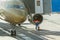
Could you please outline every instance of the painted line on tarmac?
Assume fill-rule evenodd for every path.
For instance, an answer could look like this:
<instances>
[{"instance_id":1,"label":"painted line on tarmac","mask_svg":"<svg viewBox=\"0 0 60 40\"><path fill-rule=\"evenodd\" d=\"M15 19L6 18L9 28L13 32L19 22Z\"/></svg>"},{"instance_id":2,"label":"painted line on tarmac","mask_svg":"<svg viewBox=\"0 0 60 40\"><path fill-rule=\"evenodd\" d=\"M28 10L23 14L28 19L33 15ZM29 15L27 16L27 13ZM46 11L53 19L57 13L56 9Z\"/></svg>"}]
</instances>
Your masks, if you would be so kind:
<instances>
[{"instance_id":1,"label":"painted line on tarmac","mask_svg":"<svg viewBox=\"0 0 60 40\"><path fill-rule=\"evenodd\" d=\"M20 36L24 39L27 40L35 40L29 37L24 34L17 34Z\"/></svg>"},{"instance_id":2,"label":"painted line on tarmac","mask_svg":"<svg viewBox=\"0 0 60 40\"><path fill-rule=\"evenodd\" d=\"M0 27L0 30L8 34L9 35L10 35L12 34L8 31L10 30L6 30ZM16 36L16 40L18 38L20 40L24 40L20 38L21 37Z\"/></svg>"},{"instance_id":3,"label":"painted line on tarmac","mask_svg":"<svg viewBox=\"0 0 60 40\"><path fill-rule=\"evenodd\" d=\"M31 32L27 32L43 40L45 38L41 36L38 36L38 35Z\"/></svg>"},{"instance_id":4,"label":"painted line on tarmac","mask_svg":"<svg viewBox=\"0 0 60 40\"><path fill-rule=\"evenodd\" d=\"M12 34L2 28L0 26L0 30L1 30L9 35Z\"/></svg>"},{"instance_id":5,"label":"painted line on tarmac","mask_svg":"<svg viewBox=\"0 0 60 40\"><path fill-rule=\"evenodd\" d=\"M38 35L33 33L29 31L28 32L28 33L37 37L43 40L44 39L46 39L42 36L38 36ZM23 28L21 28L25 30L27 29Z\"/></svg>"}]
</instances>

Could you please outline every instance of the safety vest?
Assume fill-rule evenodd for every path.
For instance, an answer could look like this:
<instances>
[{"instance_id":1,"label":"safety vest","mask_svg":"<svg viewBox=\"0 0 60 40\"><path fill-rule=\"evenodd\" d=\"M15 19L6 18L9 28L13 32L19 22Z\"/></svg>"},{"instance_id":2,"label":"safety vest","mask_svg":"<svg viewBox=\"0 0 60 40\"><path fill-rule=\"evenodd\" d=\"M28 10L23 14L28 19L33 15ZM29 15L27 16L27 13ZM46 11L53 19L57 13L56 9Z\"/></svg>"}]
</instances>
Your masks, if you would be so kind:
<instances>
[{"instance_id":1,"label":"safety vest","mask_svg":"<svg viewBox=\"0 0 60 40\"><path fill-rule=\"evenodd\" d=\"M41 21L37 20L33 20L34 23L39 23Z\"/></svg>"}]
</instances>

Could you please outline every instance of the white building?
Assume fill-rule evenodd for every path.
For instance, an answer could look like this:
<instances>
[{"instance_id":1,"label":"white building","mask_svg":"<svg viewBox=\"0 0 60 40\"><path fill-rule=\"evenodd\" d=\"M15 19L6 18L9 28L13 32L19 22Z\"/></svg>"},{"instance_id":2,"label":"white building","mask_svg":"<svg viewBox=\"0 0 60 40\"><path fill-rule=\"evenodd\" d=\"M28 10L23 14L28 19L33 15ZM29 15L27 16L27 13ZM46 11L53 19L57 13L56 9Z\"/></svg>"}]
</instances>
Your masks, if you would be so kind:
<instances>
[{"instance_id":1,"label":"white building","mask_svg":"<svg viewBox=\"0 0 60 40\"><path fill-rule=\"evenodd\" d=\"M43 13L43 0L35 0L35 13Z\"/></svg>"}]
</instances>

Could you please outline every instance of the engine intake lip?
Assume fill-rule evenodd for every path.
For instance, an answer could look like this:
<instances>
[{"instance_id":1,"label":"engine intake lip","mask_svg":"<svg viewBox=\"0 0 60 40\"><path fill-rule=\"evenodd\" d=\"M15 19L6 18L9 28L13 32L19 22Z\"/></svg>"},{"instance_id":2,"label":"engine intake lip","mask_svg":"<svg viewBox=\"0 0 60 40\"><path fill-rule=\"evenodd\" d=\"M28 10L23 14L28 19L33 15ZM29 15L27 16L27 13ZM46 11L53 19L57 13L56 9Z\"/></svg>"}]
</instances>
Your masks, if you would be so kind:
<instances>
[{"instance_id":1,"label":"engine intake lip","mask_svg":"<svg viewBox=\"0 0 60 40\"><path fill-rule=\"evenodd\" d=\"M33 21L36 20L38 20L40 24L41 24L43 20L43 16L40 14L35 14L33 17Z\"/></svg>"}]
</instances>

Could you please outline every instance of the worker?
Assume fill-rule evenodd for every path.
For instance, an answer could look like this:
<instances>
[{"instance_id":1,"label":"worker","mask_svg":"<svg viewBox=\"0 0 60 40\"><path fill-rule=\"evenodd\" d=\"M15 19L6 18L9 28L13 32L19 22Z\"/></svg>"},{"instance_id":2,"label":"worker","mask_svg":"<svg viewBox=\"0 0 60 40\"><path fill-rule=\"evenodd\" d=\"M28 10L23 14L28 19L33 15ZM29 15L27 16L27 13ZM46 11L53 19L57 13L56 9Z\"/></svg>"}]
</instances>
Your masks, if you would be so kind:
<instances>
[{"instance_id":1,"label":"worker","mask_svg":"<svg viewBox=\"0 0 60 40\"><path fill-rule=\"evenodd\" d=\"M36 27L35 28L36 30L40 30L39 23L40 25L39 21L40 22L39 20L33 20L34 24L35 22Z\"/></svg>"}]
</instances>

